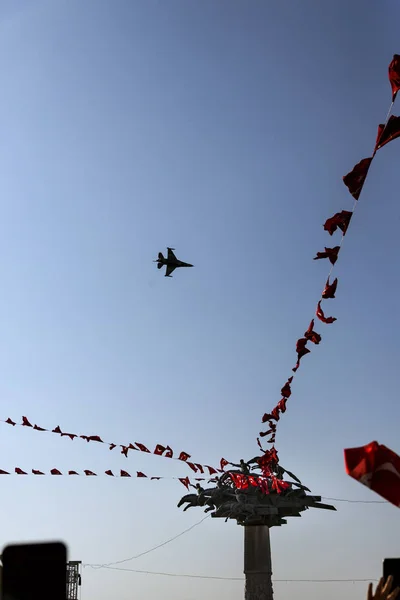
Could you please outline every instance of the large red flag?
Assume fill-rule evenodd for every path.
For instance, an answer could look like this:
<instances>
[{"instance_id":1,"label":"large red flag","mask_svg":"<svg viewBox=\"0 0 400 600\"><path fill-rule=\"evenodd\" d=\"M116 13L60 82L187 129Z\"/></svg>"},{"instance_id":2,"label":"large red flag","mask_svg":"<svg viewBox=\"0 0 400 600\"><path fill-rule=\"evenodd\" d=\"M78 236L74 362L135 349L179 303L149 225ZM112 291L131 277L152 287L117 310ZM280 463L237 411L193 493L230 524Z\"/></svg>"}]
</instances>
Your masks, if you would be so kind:
<instances>
[{"instance_id":1,"label":"large red flag","mask_svg":"<svg viewBox=\"0 0 400 600\"><path fill-rule=\"evenodd\" d=\"M385 446L374 441L362 447L346 449L344 451L345 466L347 474L366 486L396 506L400 508L400 457L391 450Z\"/></svg>"},{"instance_id":2,"label":"large red flag","mask_svg":"<svg viewBox=\"0 0 400 600\"><path fill-rule=\"evenodd\" d=\"M400 136L400 118L392 115L389 119L386 125L382 124L378 125L378 130L376 142L375 151L381 148L388 143L393 140Z\"/></svg>"},{"instance_id":3,"label":"large red flag","mask_svg":"<svg viewBox=\"0 0 400 600\"><path fill-rule=\"evenodd\" d=\"M389 80L391 85L392 91L392 101L394 102L396 98L397 93L400 89L400 55L395 54L389 66L388 70Z\"/></svg>"}]
</instances>

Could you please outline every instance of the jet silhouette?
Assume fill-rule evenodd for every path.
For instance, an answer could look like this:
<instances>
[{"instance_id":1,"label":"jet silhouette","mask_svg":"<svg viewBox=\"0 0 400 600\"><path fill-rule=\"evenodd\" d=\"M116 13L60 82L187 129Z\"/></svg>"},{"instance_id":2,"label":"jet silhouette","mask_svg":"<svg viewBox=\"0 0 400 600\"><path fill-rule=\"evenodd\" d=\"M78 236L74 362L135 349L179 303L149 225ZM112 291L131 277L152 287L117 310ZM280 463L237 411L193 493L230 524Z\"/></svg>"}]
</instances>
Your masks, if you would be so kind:
<instances>
[{"instance_id":1,"label":"jet silhouette","mask_svg":"<svg viewBox=\"0 0 400 600\"><path fill-rule=\"evenodd\" d=\"M166 259L160 251L158 254L158 259L152 262L158 263L156 268L161 269L165 264L166 268L165 277L171 277L171 273L178 267L193 267L193 265L179 260L176 257L173 251L175 249L167 247L168 253Z\"/></svg>"}]
</instances>

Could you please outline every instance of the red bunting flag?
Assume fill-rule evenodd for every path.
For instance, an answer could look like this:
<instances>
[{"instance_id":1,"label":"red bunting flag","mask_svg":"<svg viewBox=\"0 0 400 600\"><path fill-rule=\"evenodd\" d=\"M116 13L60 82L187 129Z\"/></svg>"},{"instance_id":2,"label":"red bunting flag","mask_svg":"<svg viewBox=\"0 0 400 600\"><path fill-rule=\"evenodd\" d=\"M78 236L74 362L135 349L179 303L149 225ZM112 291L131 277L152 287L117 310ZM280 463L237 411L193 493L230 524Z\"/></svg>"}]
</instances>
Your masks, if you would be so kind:
<instances>
[{"instance_id":1,"label":"red bunting flag","mask_svg":"<svg viewBox=\"0 0 400 600\"><path fill-rule=\"evenodd\" d=\"M72 470L70 470L69 472L68 470L68 475L79 475L76 471Z\"/></svg>"},{"instance_id":2,"label":"red bunting flag","mask_svg":"<svg viewBox=\"0 0 400 600\"><path fill-rule=\"evenodd\" d=\"M305 337L297 340L296 345L297 358L297 362L295 366L291 371L295 372L299 369L301 359L307 354L311 352L310 351L306 346L308 339Z\"/></svg>"},{"instance_id":3,"label":"red bunting flag","mask_svg":"<svg viewBox=\"0 0 400 600\"><path fill-rule=\"evenodd\" d=\"M323 227L331 236L338 228L342 231L343 236L347 231L351 218L353 213L349 211L343 210L337 213L331 217L327 219Z\"/></svg>"},{"instance_id":4,"label":"red bunting flag","mask_svg":"<svg viewBox=\"0 0 400 600\"><path fill-rule=\"evenodd\" d=\"M116 446L116 444L112 443L109 445L109 450L113 450Z\"/></svg>"},{"instance_id":5,"label":"red bunting flag","mask_svg":"<svg viewBox=\"0 0 400 600\"><path fill-rule=\"evenodd\" d=\"M308 328L304 335L307 341L310 341L317 345L321 342L321 335L316 332L313 330L314 326L314 319L312 319Z\"/></svg>"},{"instance_id":6,"label":"red bunting flag","mask_svg":"<svg viewBox=\"0 0 400 600\"><path fill-rule=\"evenodd\" d=\"M18 467L15 468L15 473L19 475L27 475L27 472L25 472L21 469Z\"/></svg>"},{"instance_id":7,"label":"red bunting flag","mask_svg":"<svg viewBox=\"0 0 400 600\"><path fill-rule=\"evenodd\" d=\"M84 470L85 475L88 476L97 476L96 473L92 472L94 471L88 470Z\"/></svg>"},{"instance_id":8,"label":"red bunting flag","mask_svg":"<svg viewBox=\"0 0 400 600\"><path fill-rule=\"evenodd\" d=\"M136 442L135 441L135 445L139 448L139 450L143 452L150 453L150 450L144 445L140 443ZM131 449L135 449L133 446Z\"/></svg>"},{"instance_id":9,"label":"red bunting flag","mask_svg":"<svg viewBox=\"0 0 400 600\"><path fill-rule=\"evenodd\" d=\"M110 470L109 470L105 471L105 473L106 475L114 477L114 475L112 471Z\"/></svg>"},{"instance_id":10,"label":"red bunting flag","mask_svg":"<svg viewBox=\"0 0 400 600\"><path fill-rule=\"evenodd\" d=\"M317 252L317 253L313 260L316 260L328 258L333 266L336 262L338 258L338 254L340 250L340 246L337 246L333 248L329 248L325 247L325 251L323 252Z\"/></svg>"},{"instance_id":11,"label":"red bunting flag","mask_svg":"<svg viewBox=\"0 0 400 600\"><path fill-rule=\"evenodd\" d=\"M62 432L61 435L61 437L69 437L73 442L74 438L75 438L79 437L77 435L72 433Z\"/></svg>"},{"instance_id":12,"label":"red bunting flag","mask_svg":"<svg viewBox=\"0 0 400 600\"><path fill-rule=\"evenodd\" d=\"M362 447L346 449L344 451L345 466L347 474L366 486L389 502L400 508L400 457L390 449L374 441Z\"/></svg>"},{"instance_id":13,"label":"red bunting flag","mask_svg":"<svg viewBox=\"0 0 400 600\"><path fill-rule=\"evenodd\" d=\"M41 431L47 431L47 430L35 424L33 428L34 430Z\"/></svg>"},{"instance_id":14,"label":"red bunting flag","mask_svg":"<svg viewBox=\"0 0 400 600\"><path fill-rule=\"evenodd\" d=\"M62 431L59 426L56 426L52 431L52 433L62 434Z\"/></svg>"},{"instance_id":15,"label":"red bunting flag","mask_svg":"<svg viewBox=\"0 0 400 600\"><path fill-rule=\"evenodd\" d=\"M50 475L62 475L62 474L58 469L54 468L55 469L51 469L50 473L52 474Z\"/></svg>"},{"instance_id":16,"label":"red bunting flag","mask_svg":"<svg viewBox=\"0 0 400 600\"><path fill-rule=\"evenodd\" d=\"M388 69L389 81L391 85L392 93L392 102L394 102L396 98L397 93L400 89L400 55L395 54L390 64Z\"/></svg>"},{"instance_id":17,"label":"red bunting flag","mask_svg":"<svg viewBox=\"0 0 400 600\"><path fill-rule=\"evenodd\" d=\"M198 470L195 464L188 461L186 461L186 464L196 473Z\"/></svg>"},{"instance_id":18,"label":"red bunting flag","mask_svg":"<svg viewBox=\"0 0 400 600\"><path fill-rule=\"evenodd\" d=\"M164 457L173 459L173 450L169 447L171 446L167 446L166 448L166 452L164 456Z\"/></svg>"},{"instance_id":19,"label":"red bunting flag","mask_svg":"<svg viewBox=\"0 0 400 600\"><path fill-rule=\"evenodd\" d=\"M120 476L123 477L131 477L131 476L128 472L124 470L120 470Z\"/></svg>"},{"instance_id":20,"label":"red bunting flag","mask_svg":"<svg viewBox=\"0 0 400 600\"><path fill-rule=\"evenodd\" d=\"M191 456L187 453L182 451L180 454L178 459L186 462L190 457Z\"/></svg>"},{"instance_id":21,"label":"red bunting flag","mask_svg":"<svg viewBox=\"0 0 400 600\"><path fill-rule=\"evenodd\" d=\"M10 473L1 469L0 470L0 475L9 475Z\"/></svg>"},{"instance_id":22,"label":"red bunting flag","mask_svg":"<svg viewBox=\"0 0 400 600\"><path fill-rule=\"evenodd\" d=\"M147 475L142 472L137 471L139 472L137 472L137 477L140 478L147 478Z\"/></svg>"},{"instance_id":23,"label":"red bunting flag","mask_svg":"<svg viewBox=\"0 0 400 600\"><path fill-rule=\"evenodd\" d=\"M287 398L284 397L278 402L277 407L280 411L281 413L285 413L286 411L286 406ZM273 431L274 434L276 431L276 427L275 426L275 431Z\"/></svg>"},{"instance_id":24,"label":"red bunting flag","mask_svg":"<svg viewBox=\"0 0 400 600\"><path fill-rule=\"evenodd\" d=\"M39 470L32 469L32 473L35 475L45 475L45 473Z\"/></svg>"},{"instance_id":25,"label":"red bunting flag","mask_svg":"<svg viewBox=\"0 0 400 600\"><path fill-rule=\"evenodd\" d=\"M372 157L368 158L365 158L355 165L352 171L343 177L344 184L348 187L349 191L354 198L358 200L361 192L372 161Z\"/></svg>"},{"instance_id":26,"label":"red bunting flag","mask_svg":"<svg viewBox=\"0 0 400 600\"><path fill-rule=\"evenodd\" d=\"M284 398L289 398L291 394L291 385L293 378L293 376L291 376L285 384L281 390L281 393Z\"/></svg>"},{"instance_id":27,"label":"red bunting flag","mask_svg":"<svg viewBox=\"0 0 400 600\"><path fill-rule=\"evenodd\" d=\"M316 312L316 316L323 322L327 324L331 324L337 320L335 317L325 317L324 313L321 307L321 301L319 301L317 307Z\"/></svg>"},{"instance_id":28,"label":"red bunting flag","mask_svg":"<svg viewBox=\"0 0 400 600\"><path fill-rule=\"evenodd\" d=\"M378 126L378 130L375 149L375 152L391 141L399 137L400 135L400 118L392 115L389 119L385 128L385 124L381 124Z\"/></svg>"},{"instance_id":29,"label":"red bunting flag","mask_svg":"<svg viewBox=\"0 0 400 600\"><path fill-rule=\"evenodd\" d=\"M156 455L161 455L165 452L166 448L160 444L157 444L155 448L154 453Z\"/></svg>"},{"instance_id":30,"label":"red bunting flag","mask_svg":"<svg viewBox=\"0 0 400 600\"><path fill-rule=\"evenodd\" d=\"M13 421L9 418L4 422L13 426L17 425L15 424L17 423Z\"/></svg>"},{"instance_id":31,"label":"red bunting flag","mask_svg":"<svg viewBox=\"0 0 400 600\"><path fill-rule=\"evenodd\" d=\"M333 299L335 298L335 294L337 287L338 281L337 277L330 285L329 278L328 276L328 278L325 287L322 293L322 298L325 299Z\"/></svg>"},{"instance_id":32,"label":"red bunting flag","mask_svg":"<svg viewBox=\"0 0 400 600\"><path fill-rule=\"evenodd\" d=\"M28 417L23 416L22 419L22 426L32 427L32 425L27 418Z\"/></svg>"},{"instance_id":33,"label":"red bunting flag","mask_svg":"<svg viewBox=\"0 0 400 600\"><path fill-rule=\"evenodd\" d=\"M208 470L210 475L217 474L217 470L214 468L210 466L206 465L205 466Z\"/></svg>"},{"instance_id":34,"label":"red bunting flag","mask_svg":"<svg viewBox=\"0 0 400 600\"><path fill-rule=\"evenodd\" d=\"M183 478L179 478L179 480L189 491L190 481L188 477L187 477Z\"/></svg>"}]
</instances>

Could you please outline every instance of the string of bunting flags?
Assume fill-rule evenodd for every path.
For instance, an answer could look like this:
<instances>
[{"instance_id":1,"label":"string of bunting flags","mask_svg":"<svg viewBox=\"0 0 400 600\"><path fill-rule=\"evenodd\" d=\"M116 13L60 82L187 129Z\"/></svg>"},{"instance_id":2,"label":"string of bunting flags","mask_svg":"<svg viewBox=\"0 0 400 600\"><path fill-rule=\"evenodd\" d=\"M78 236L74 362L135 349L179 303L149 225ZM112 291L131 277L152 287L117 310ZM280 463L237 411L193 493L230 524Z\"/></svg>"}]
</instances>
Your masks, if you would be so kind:
<instances>
[{"instance_id":1,"label":"string of bunting flags","mask_svg":"<svg viewBox=\"0 0 400 600\"><path fill-rule=\"evenodd\" d=\"M372 156L362 159L348 174L343 177L343 181L354 200L352 211L342 210L326 220L323 226L324 229L331 237L338 229L341 233L341 239L338 245L331 247L325 247L323 251L318 251L313 260L328 259L331 265L326 282L316 308L315 314L303 336L296 341L297 362L291 371L295 374L300 366L301 360L311 352L309 344L319 345L321 341L321 335L314 330L315 317L324 324L333 324L337 319L333 316L326 316L322 306L323 301L335 298L338 284L338 277L331 281L332 272L337 261L342 244L355 210L373 159L377 151L396 138L400 137L400 117L390 115L398 92L400 88L400 55L395 54L388 68L388 74L392 92L392 100L385 123L379 125L375 145ZM286 404L292 393L291 386L294 377L293 373L287 380L281 389L281 398L271 412L263 414L262 423L268 423L268 429L259 433L260 437L270 436L266 443L274 444L276 439L277 422L286 410ZM258 438L258 443L261 448Z\"/></svg>"},{"instance_id":2,"label":"string of bunting flags","mask_svg":"<svg viewBox=\"0 0 400 600\"><path fill-rule=\"evenodd\" d=\"M30 421L26 416L22 416L22 422L18 423L10 418L5 419L0 419L0 421L13 427L17 426L26 427L39 432L48 432L59 435L61 437L66 437L73 441L75 438L84 440L89 443L92 442L104 444L109 446L109 450L113 450L118 447L121 448L121 452L127 459L129 451L137 451L164 457L186 463L193 472L202 474L208 471L209 475L214 475L219 472L223 472L224 467L229 463L223 458L220 462L221 468L217 469L209 465L205 465L198 463L190 462L191 455L186 452L182 451L175 457L174 452L169 445L165 446L161 444L157 444L153 451L140 442L130 443L126 445L113 443L104 441L99 435L81 435L64 431L58 425L53 429L46 429L36 424L32 425Z\"/></svg>"},{"instance_id":3,"label":"string of bunting flags","mask_svg":"<svg viewBox=\"0 0 400 600\"><path fill-rule=\"evenodd\" d=\"M110 469L100 473L96 473L89 469L85 469L81 472L74 470L69 470L63 473L55 467L48 472L36 469L31 469L30 472L24 470L16 466L12 472L0 469L0 475L27 475L42 476L46 475L53 476L81 476L88 477L107 476L117 478L146 478L149 480L178 480L188 489L196 486L191 483L189 477L173 477L149 476L143 472L137 470L136 474L130 474L128 471L120 469L119 473L115 473ZM194 478L195 481L205 481L209 479L202 477L200 478Z\"/></svg>"}]
</instances>

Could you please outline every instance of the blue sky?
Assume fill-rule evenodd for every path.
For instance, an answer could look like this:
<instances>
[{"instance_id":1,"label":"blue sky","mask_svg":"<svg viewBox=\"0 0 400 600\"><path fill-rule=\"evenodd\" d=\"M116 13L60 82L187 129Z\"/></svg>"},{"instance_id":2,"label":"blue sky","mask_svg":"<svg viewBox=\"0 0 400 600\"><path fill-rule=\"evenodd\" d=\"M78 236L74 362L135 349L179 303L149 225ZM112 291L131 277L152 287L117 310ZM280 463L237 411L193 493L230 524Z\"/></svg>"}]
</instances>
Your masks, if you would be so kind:
<instances>
[{"instance_id":1,"label":"blue sky","mask_svg":"<svg viewBox=\"0 0 400 600\"><path fill-rule=\"evenodd\" d=\"M234 460L255 455L261 414L273 407L295 361L294 345L308 325L327 273L327 263L311 259L330 239L321 226L330 215L353 206L341 177L372 151L378 123L384 120L391 96L386 70L393 54L400 52L398 32L399 7L394 0L378 3L305 1L288 3L228 0L111 1L99 0L2 1L0 9L1 136L0 153L1 253L1 418L27 416L42 426L100 435L115 442L139 440L152 446L159 442L190 452L197 461L215 465L221 456ZM398 233L400 214L396 184L400 143L395 141L378 152L335 271L339 279L337 298L329 307L338 320L333 326L319 326L323 341L302 363L276 440L282 463L322 496L366 500L380 499L344 474L342 449L378 440L399 453L396 373L398 369ZM181 513L175 506L185 489L175 481L13 477L2 479L2 544L23 539L63 538L69 545L71 559L105 564L135 555L173 536L203 518L202 511ZM282 579L379 578L382 558L397 555L400 526L398 509L390 505L337 503L338 513L309 512L272 533L274 578ZM173 461L136 454L127 459L104 448L0 424L1 468L145 470L149 475L184 476L190 472ZM208 520L175 542L124 567L152 571L235 577L242 575L242 530L233 524ZM87 568L83 572L83 598L108 599L110 590L121 599L198 600L206 596L235 600L243 597L242 582L165 577ZM275 594L285 600L296 594L307 599L365 598L366 584L276 583ZM151 261L169 245L196 267L166 280Z\"/></svg>"}]
</instances>

